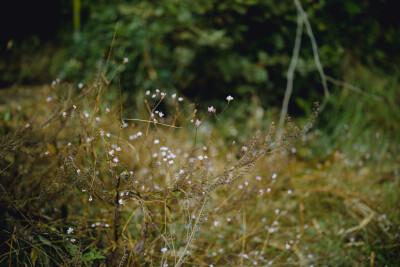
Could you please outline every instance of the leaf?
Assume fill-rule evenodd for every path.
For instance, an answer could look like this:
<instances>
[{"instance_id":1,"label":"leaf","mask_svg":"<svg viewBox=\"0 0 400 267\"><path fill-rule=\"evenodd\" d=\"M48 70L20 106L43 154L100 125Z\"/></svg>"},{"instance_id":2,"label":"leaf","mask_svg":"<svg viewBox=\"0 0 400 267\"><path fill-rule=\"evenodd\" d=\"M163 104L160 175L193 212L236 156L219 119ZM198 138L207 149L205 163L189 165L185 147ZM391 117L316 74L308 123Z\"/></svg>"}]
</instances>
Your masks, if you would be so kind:
<instances>
[{"instance_id":1,"label":"leaf","mask_svg":"<svg viewBox=\"0 0 400 267\"><path fill-rule=\"evenodd\" d=\"M43 236L39 236L39 240L44 244L49 246L58 250L62 250L61 249L59 246L55 245L50 241L44 237Z\"/></svg>"},{"instance_id":2,"label":"leaf","mask_svg":"<svg viewBox=\"0 0 400 267\"><path fill-rule=\"evenodd\" d=\"M32 249L31 251L30 258L32 262L32 263L34 266L38 257L38 255L36 251L36 249Z\"/></svg>"},{"instance_id":3,"label":"leaf","mask_svg":"<svg viewBox=\"0 0 400 267\"><path fill-rule=\"evenodd\" d=\"M7 110L5 114L4 115L4 121L6 121L7 122L10 118L10 110Z\"/></svg>"},{"instance_id":4,"label":"leaf","mask_svg":"<svg viewBox=\"0 0 400 267\"><path fill-rule=\"evenodd\" d=\"M96 260L97 259L103 259L107 258L101 254L105 252L103 251L99 251L95 248L93 247L89 249L91 250L83 255L81 260L83 261L81 262L92 262Z\"/></svg>"},{"instance_id":5,"label":"leaf","mask_svg":"<svg viewBox=\"0 0 400 267\"><path fill-rule=\"evenodd\" d=\"M49 246L52 246L51 242L47 239L41 236L39 236L39 240L43 243Z\"/></svg>"},{"instance_id":6,"label":"leaf","mask_svg":"<svg viewBox=\"0 0 400 267\"><path fill-rule=\"evenodd\" d=\"M88 157L86 157L86 160L92 165L93 165L93 161Z\"/></svg>"},{"instance_id":7,"label":"leaf","mask_svg":"<svg viewBox=\"0 0 400 267\"><path fill-rule=\"evenodd\" d=\"M172 191L172 194L177 197L181 195L182 192L178 190L174 190L176 191Z\"/></svg>"}]
</instances>

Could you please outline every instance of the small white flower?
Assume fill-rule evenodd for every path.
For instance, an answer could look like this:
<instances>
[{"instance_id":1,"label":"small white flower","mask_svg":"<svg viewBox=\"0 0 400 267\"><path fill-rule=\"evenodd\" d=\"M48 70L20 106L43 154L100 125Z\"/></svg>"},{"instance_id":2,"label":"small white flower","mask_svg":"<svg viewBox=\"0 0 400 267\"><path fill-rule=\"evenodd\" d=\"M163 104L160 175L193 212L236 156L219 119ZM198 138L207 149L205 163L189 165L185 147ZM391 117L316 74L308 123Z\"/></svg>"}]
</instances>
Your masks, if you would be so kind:
<instances>
[{"instance_id":1,"label":"small white flower","mask_svg":"<svg viewBox=\"0 0 400 267\"><path fill-rule=\"evenodd\" d=\"M247 146L243 146L241 150L241 151L245 152L249 149L248 148Z\"/></svg>"},{"instance_id":2,"label":"small white flower","mask_svg":"<svg viewBox=\"0 0 400 267\"><path fill-rule=\"evenodd\" d=\"M73 243L77 240L73 238L69 241L71 241Z\"/></svg>"},{"instance_id":3,"label":"small white flower","mask_svg":"<svg viewBox=\"0 0 400 267\"><path fill-rule=\"evenodd\" d=\"M105 134L103 130L100 130L100 136L104 136Z\"/></svg>"},{"instance_id":4,"label":"small white flower","mask_svg":"<svg viewBox=\"0 0 400 267\"><path fill-rule=\"evenodd\" d=\"M31 127L30 126L30 124L28 123L24 126L27 128Z\"/></svg>"},{"instance_id":5,"label":"small white flower","mask_svg":"<svg viewBox=\"0 0 400 267\"><path fill-rule=\"evenodd\" d=\"M161 92L160 91L159 89L156 89L156 93L157 95Z\"/></svg>"},{"instance_id":6,"label":"small white flower","mask_svg":"<svg viewBox=\"0 0 400 267\"><path fill-rule=\"evenodd\" d=\"M229 104L231 100L232 101L234 98L233 97L229 95L230 96L226 97L226 99L228 102Z\"/></svg>"},{"instance_id":7,"label":"small white flower","mask_svg":"<svg viewBox=\"0 0 400 267\"><path fill-rule=\"evenodd\" d=\"M110 133L107 133L106 136L109 137L110 137Z\"/></svg>"},{"instance_id":8,"label":"small white flower","mask_svg":"<svg viewBox=\"0 0 400 267\"><path fill-rule=\"evenodd\" d=\"M78 86L79 89L82 89L83 87L83 83L79 83Z\"/></svg>"},{"instance_id":9,"label":"small white flower","mask_svg":"<svg viewBox=\"0 0 400 267\"><path fill-rule=\"evenodd\" d=\"M154 153L153 156L155 158L159 155L156 153Z\"/></svg>"},{"instance_id":10,"label":"small white flower","mask_svg":"<svg viewBox=\"0 0 400 267\"><path fill-rule=\"evenodd\" d=\"M270 193L271 192L271 188L267 188L267 193Z\"/></svg>"},{"instance_id":11,"label":"small white flower","mask_svg":"<svg viewBox=\"0 0 400 267\"><path fill-rule=\"evenodd\" d=\"M239 185L238 187L239 189L243 189L243 185Z\"/></svg>"},{"instance_id":12,"label":"small white flower","mask_svg":"<svg viewBox=\"0 0 400 267\"><path fill-rule=\"evenodd\" d=\"M68 227L67 233L70 234L74 231L74 229L70 227L69 229Z\"/></svg>"},{"instance_id":13,"label":"small white flower","mask_svg":"<svg viewBox=\"0 0 400 267\"><path fill-rule=\"evenodd\" d=\"M180 102L182 102L184 100L183 97L179 97L178 100Z\"/></svg>"},{"instance_id":14,"label":"small white flower","mask_svg":"<svg viewBox=\"0 0 400 267\"><path fill-rule=\"evenodd\" d=\"M157 139L155 139L154 142L154 144L159 144L160 141Z\"/></svg>"},{"instance_id":15,"label":"small white flower","mask_svg":"<svg viewBox=\"0 0 400 267\"><path fill-rule=\"evenodd\" d=\"M98 123L100 120L100 119L101 118L97 117L95 118Z\"/></svg>"},{"instance_id":16,"label":"small white flower","mask_svg":"<svg viewBox=\"0 0 400 267\"><path fill-rule=\"evenodd\" d=\"M208 108L208 112L215 112L215 110L213 106L209 107Z\"/></svg>"},{"instance_id":17,"label":"small white flower","mask_svg":"<svg viewBox=\"0 0 400 267\"><path fill-rule=\"evenodd\" d=\"M142 136L142 132L139 131L136 135L139 137Z\"/></svg>"},{"instance_id":18,"label":"small white flower","mask_svg":"<svg viewBox=\"0 0 400 267\"><path fill-rule=\"evenodd\" d=\"M78 169L76 171L79 175L81 171L82 170Z\"/></svg>"},{"instance_id":19,"label":"small white flower","mask_svg":"<svg viewBox=\"0 0 400 267\"><path fill-rule=\"evenodd\" d=\"M199 158L198 156L199 160L203 160L204 159L203 156L199 156Z\"/></svg>"},{"instance_id":20,"label":"small white flower","mask_svg":"<svg viewBox=\"0 0 400 267\"><path fill-rule=\"evenodd\" d=\"M48 102L52 101L52 97L47 97L46 100L46 102Z\"/></svg>"},{"instance_id":21,"label":"small white flower","mask_svg":"<svg viewBox=\"0 0 400 267\"><path fill-rule=\"evenodd\" d=\"M118 151L121 151L121 148L120 147L116 147L117 152Z\"/></svg>"},{"instance_id":22,"label":"small white flower","mask_svg":"<svg viewBox=\"0 0 400 267\"><path fill-rule=\"evenodd\" d=\"M162 254L163 253L167 252L168 249L165 247L161 249Z\"/></svg>"},{"instance_id":23,"label":"small white flower","mask_svg":"<svg viewBox=\"0 0 400 267\"><path fill-rule=\"evenodd\" d=\"M196 123L195 123L197 127L201 124L201 120L200 122L198 119L196 119Z\"/></svg>"},{"instance_id":24,"label":"small white flower","mask_svg":"<svg viewBox=\"0 0 400 267\"><path fill-rule=\"evenodd\" d=\"M120 160L116 157L112 160L116 163L120 162L118 161Z\"/></svg>"},{"instance_id":25,"label":"small white flower","mask_svg":"<svg viewBox=\"0 0 400 267\"><path fill-rule=\"evenodd\" d=\"M262 177L260 176L256 176L256 180L259 181L263 180L262 179Z\"/></svg>"},{"instance_id":26,"label":"small white flower","mask_svg":"<svg viewBox=\"0 0 400 267\"><path fill-rule=\"evenodd\" d=\"M125 64L129 62L129 59L125 57L123 60L123 64Z\"/></svg>"},{"instance_id":27,"label":"small white flower","mask_svg":"<svg viewBox=\"0 0 400 267\"><path fill-rule=\"evenodd\" d=\"M162 92L161 95L163 99L166 95L167 94Z\"/></svg>"},{"instance_id":28,"label":"small white flower","mask_svg":"<svg viewBox=\"0 0 400 267\"><path fill-rule=\"evenodd\" d=\"M156 96L156 94L154 94L153 93L152 98L155 98Z\"/></svg>"},{"instance_id":29,"label":"small white flower","mask_svg":"<svg viewBox=\"0 0 400 267\"><path fill-rule=\"evenodd\" d=\"M124 128L128 127L128 123L124 122L122 126L124 127L122 128Z\"/></svg>"},{"instance_id":30,"label":"small white flower","mask_svg":"<svg viewBox=\"0 0 400 267\"><path fill-rule=\"evenodd\" d=\"M76 110L77 106L75 105L73 105L73 109Z\"/></svg>"},{"instance_id":31,"label":"small white flower","mask_svg":"<svg viewBox=\"0 0 400 267\"><path fill-rule=\"evenodd\" d=\"M135 135L130 135L129 138L131 140L133 140L137 138L137 136Z\"/></svg>"},{"instance_id":32,"label":"small white flower","mask_svg":"<svg viewBox=\"0 0 400 267\"><path fill-rule=\"evenodd\" d=\"M67 113L65 112L63 112L63 117L66 117L67 115Z\"/></svg>"},{"instance_id":33,"label":"small white flower","mask_svg":"<svg viewBox=\"0 0 400 267\"><path fill-rule=\"evenodd\" d=\"M107 107L105 110L106 113L109 113L110 111L109 107L108 109Z\"/></svg>"},{"instance_id":34,"label":"small white flower","mask_svg":"<svg viewBox=\"0 0 400 267\"><path fill-rule=\"evenodd\" d=\"M84 115L87 119L89 116L89 115L85 110Z\"/></svg>"},{"instance_id":35,"label":"small white flower","mask_svg":"<svg viewBox=\"0 0 400 267\"><path fill-rule=\"evenodd\" d=\"M176 94L172 94L172 97L175 101L176 97Z\"/></svg>"},{"instance_id":36,"label":"small white flower","mask_svg":"<svg viewBox=\"0 0 400 267\"><path fill-rule=\"evenodd\" d=\"M122 199L119 199L119 204L121 205L123 205L127 202Z\"/></svg>"},{"instance_id":37,"label":"small white flower","mask_svg":"<svg viewBox=\"0 0 400 267\"><path fill-rule=\"evenodd\" d=\"M51 152L47 151L46 150L45 155L49 155L50 153Z\"/></svg>"},{"instance_id":38,"label":"small white flower","mask_svg":"<svg viewBox=\"0 0 400 267\"><path fill-rule=\"evenodd\" d=\"M171 159L168 163L171 165L174 163L173 159L172 161Z\"/></svg>"},{"instance_id":39,"label":"small white flower","mask_svg":"<svg viewBox=\"0 0 400 267\"><path fill-rule=\"evenodd\" d=\"M158 113L159 117L163 117L164 115L164 113L160 112L159 111L159 115Z\"/></svg>"},{"instance_id":40,"label":"small white flower","mask_svg":"<svg viewBox=\"0 0 400 267\"><path fill-rule=\"evenodd\" d=\"M219 222L218 221L214 221L213 224L214 226L218 226L219 224Z\"/></svg>"},{"instance_id":41,"label":"small white flower","mask_svg":"<svg viewBox=\"0 0 400 267\"><path fill-rule=\"evenodd\" d=\"M89 201L92 201L93 199L91 195L89 198Z\"/></svg>"},{"instance_id":42,"label":"small white flower","mask_svg":"<svg viewBox=\"0 0 400 267\"><path fill-rule=\"evenodd\" d=\"M291 245L289 244L287 244L285 245L286 249L290 249L291 247Z\"/></svg>"},{"instance_id":43,"label":"small white flower","mask_svg":"<svg viewBox=\"0 0 400 267\"><path fill-rule=\"evenodd\" d=\"M71 142L70 143L69 141L68 146L71 146Z\"/></svg>"},{"instance_id":44,"label":"small white flower","mask_svg":"<svg viewBox=\"0 0 400 267\"><path fill-rule=\"evenodd\" d=\"M107 228L109 227L109 224L105 223L107 224L103 225Z\"/></svg>"},{"instance_id":45,"label":"small white flower","mask_svg":"<svg viewBox=\"0 0 400 267\"><path fill-rule=\"evenodd\" d=\"M273 173L272 178L272 179L276 179L277 178L277 174L275 173Z\"/></svg>"},{"instance_id":46,"label":"small white flower","mask_svg":"<svg viewBox=\"0 0 400 267\"><path fill-rule=\"evenodd\" d=\"M114 154L114 150L111 150L108 152L110 156L113 156Z\"/></svg>"}]
</instances>

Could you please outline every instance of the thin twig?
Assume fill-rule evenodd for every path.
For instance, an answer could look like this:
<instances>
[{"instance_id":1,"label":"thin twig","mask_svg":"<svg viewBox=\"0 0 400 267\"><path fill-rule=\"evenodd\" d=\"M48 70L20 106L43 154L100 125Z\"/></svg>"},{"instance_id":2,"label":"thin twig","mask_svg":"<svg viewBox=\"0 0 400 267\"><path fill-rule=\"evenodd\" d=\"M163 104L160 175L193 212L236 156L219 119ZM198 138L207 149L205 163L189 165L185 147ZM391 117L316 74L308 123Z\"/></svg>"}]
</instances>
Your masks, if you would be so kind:
<instances>
[{"instance_id":1,"label":"thin twig","mask_svg":"<svg viewBox=\"0 0 400 267\"><path fill-rule=\"evenodd\" d=\"M370 93L367 92L351 84L338 80L335 79L329 76L326 76L327 81L331 82L332 84L346 88L347 88L362 95L367 96L379 101L383 101L383 98L374 94Z\"/></svg>"},{"instance_id":2,"label":"thin twig","mask_svg":"<svg viewBox=\"0 0 400 267\"><path fill-rule=\"evenodd\" d=\"M281 131L287 114L288 109L288 105L291 95L293 87L293 84L294 72L296 68L297 63L300 49L301 45L301 38L303 31L303 18L298 11L297 18L297 24L295 44L294 43L293 53L288 71L287 76L287 83L280 117L279 126L280 131Z\"/></svg>"},{"instance_id":3,"label":"thin twig","mask_svg":"<svg viewBox=\"0 0 400 267\"><path fill-rule=\"evenodd\" d=\"M294 2L303 20L306 27L307 32L311 42L315 63L320 75L326 99L330 96L326 80L326 76L325 74L319 58L318 47L307 15L302 6L299 0L294 0Z\"/></svg>"}]
</instances>

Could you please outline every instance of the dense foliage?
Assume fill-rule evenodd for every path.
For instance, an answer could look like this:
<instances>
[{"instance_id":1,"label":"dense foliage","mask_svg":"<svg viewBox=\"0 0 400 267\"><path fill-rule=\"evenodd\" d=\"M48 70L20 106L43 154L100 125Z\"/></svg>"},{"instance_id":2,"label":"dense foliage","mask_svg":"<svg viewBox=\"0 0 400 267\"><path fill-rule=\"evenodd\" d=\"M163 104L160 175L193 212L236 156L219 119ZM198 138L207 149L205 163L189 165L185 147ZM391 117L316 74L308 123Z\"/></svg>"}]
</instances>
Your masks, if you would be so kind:
<instances>
[{"instance_id":1,"label":"dense foliage","mask_svg":"<svg viewBox=\"0 0 400 267\"><path fill-rule=\"evenodd\" d=\"M55 53L53 59L43 63L36 62L55 76L75 82L88 80L101 59L105 59L118 21L118 27L113 54L118 58L128 57L131 62L122 75L122 86L132 91L161 87L176 88L188 96L206 100L210 91L221 97L228 92L243 97L255 95L263 99L263 107L281 101L295 36L297 11L293 1L272 1L246 0L229 2L212 0L196 1L136 1L134 6L127 1L82 1L80 12L82 27L72 35L72 19L59 26L58 40L67 50ZM328 74L342 79L347 75L342 63L344 58L353 63L360 62L393 71L397 68L399 57L396 47L400 44L399 35L396 35L400 22L390 15L394 12L394 1L321 1L303 1L303 5L311 21L320 48L321 60ZM294 95L313 101L322 95L322 90L307 37L305 33L297 72L298 78ZM19 74L10 73L4 64L1 68L5 71L4 82L37 80L32 73L39 67L25 66ZM55 12L65 17L72 17L72 1L61 1ZM39 50L44 48L40 36L33 43ZM26 46L16 42L15 51L20 46Z\"/></svg>"}]
</instances>

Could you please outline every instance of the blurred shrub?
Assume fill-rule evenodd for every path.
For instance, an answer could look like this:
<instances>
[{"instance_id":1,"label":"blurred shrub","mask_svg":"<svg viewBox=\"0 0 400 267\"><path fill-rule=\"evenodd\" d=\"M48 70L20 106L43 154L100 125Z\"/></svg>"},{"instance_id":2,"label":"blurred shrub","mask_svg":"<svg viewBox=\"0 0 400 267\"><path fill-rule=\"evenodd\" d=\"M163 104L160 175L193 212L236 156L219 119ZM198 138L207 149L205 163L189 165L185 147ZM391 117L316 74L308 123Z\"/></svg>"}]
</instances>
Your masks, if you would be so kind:
<instances>
[{"instance_id":1,"label":"blurred shrub","mask_svg":"<svg viewBox=\"0 0 400 267\"><path fill-rule=\"evenodd\" d=\"M262 107L281 102L294 41L296 24L296 8L291 0L278 1L240 0L230 2L213 0L193 1L178 0L170 1L137 1L133 3L123 0L109 2L100 0L93 1L81 0L82 31L73 33L72 12L72 2L60 0L54 13L63 18L64 24L57 23L59 29L56 47L66 47L67 51L55 52L49 47L44 48L45 40L53 35L44 35L40 29L25 33L34 36L26 38L26 45L21 38L5 34L5 41L1 43L1 56L7 64L0 63L1 76L1 87L16 81L40 83L56 76L77 83L87 81L98 65L98 60L106 58L117 22L119 23L113 53L118 59L129 58L130 64L123 70L122 81L123 88L133 91L160 87L175 88L186 95L203 102L208 100L209 91L220 97L233 93L238 99L255 95L262 99ZM309 17L319 45L322 63L329 75L340 78L347 72L340 66L344 58L350 57L363 64L388 70L396 70L399 60L398 47L400 40L397 30L400 24L393 13L396 9L393 1L382 0L370 2L351 0L329 1L309 0L302 3ZM293 95L311 103L321 97L320 79L316 72L308 38L304 34ZM305 108L297 100L290 113L306 112L310 105ZM30 59L22 54L36 54L37 50L47 51Z\"/></svg>"},{"instance_id":2,"label":"blurred shrub","mask_svg":"<svg viewBox=\"0 0 400 267\"><path fill-rule=\"evenodd\" d=\"M281 101L294 40L296 24L296 10L292 1L272 1L246 0L229 2L212 0L196 1L138 1L134 4L124 1L115 1L109 4L98 0L96 4L83 4L89 11L87 20L80 34L76 34L67 56L68 60L63 60L61 78L87 80L100 58L106 58L116 23L119 22L113 53L121 62L124 57L129 58L130 63L122 76L122 84L124 88L133 91L160 87L175 88L187 96L203 101L210 101L208 96L209 92L221 97L229 93L243 99L255 94L262 99L262 106L266 107ZM310 0L303 3L304 7L310 18L320 49L322 62L327 73L335 77L342 76L343 70L340 65L344 57L351 56L362 63L375 65L387 68L397 68L393 61L398 59L397 46L400 42L395 33L399 22L385 15L391 10L391 4L386 1L375 1L371 3L355 1L339 1L331 2ZM294 94L307 101L313 101L320 98L322 90L319 77L316 72L308 38L304 35ZM297 104L292 113L310 109ZM65 43L70 44L70 35L65 35Z\"/></svg>"}]
</instances>

